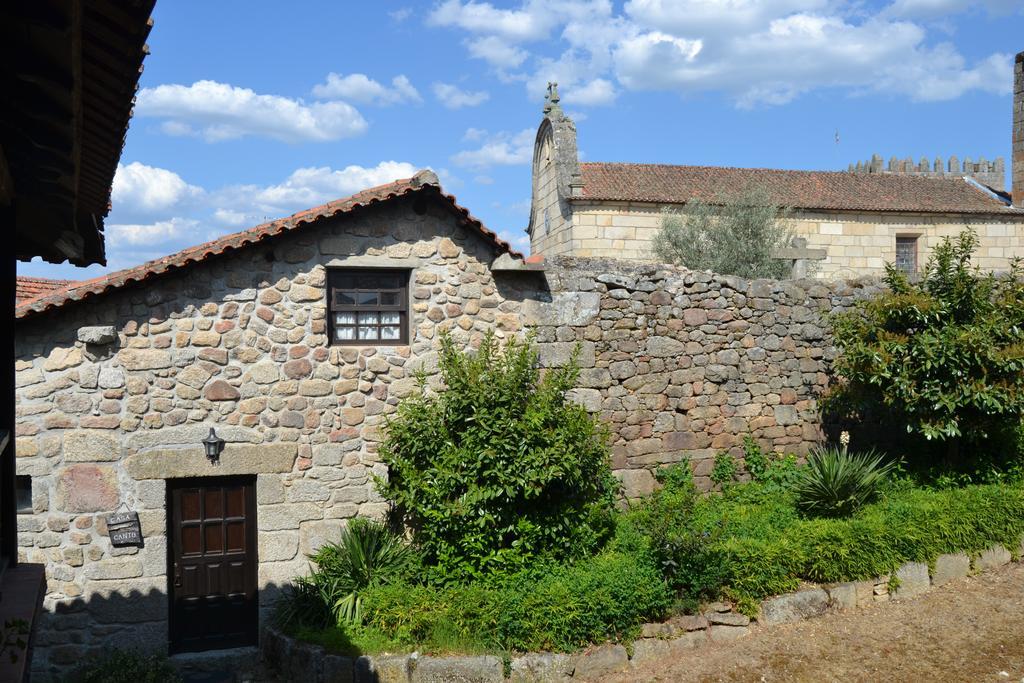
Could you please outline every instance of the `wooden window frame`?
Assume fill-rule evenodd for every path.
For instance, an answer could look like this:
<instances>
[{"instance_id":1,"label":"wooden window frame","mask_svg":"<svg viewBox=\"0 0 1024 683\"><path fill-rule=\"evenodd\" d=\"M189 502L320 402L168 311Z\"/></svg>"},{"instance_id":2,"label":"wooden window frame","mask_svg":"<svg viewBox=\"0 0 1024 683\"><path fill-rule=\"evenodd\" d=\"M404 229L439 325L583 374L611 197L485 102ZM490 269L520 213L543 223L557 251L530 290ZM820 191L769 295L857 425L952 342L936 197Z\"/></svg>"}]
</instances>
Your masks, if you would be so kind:
<instances>
[{"instance_id":1,"label":"wooden window frame","mask_svg":"<svg viewBox=\"0 0 1024 683\"><path fill-rule=\"evenodd\" d=\"M409 346L410 330L410 310L409 291L410 273L409 269L337 267L329 267L327 271L327 327L331 345L346 346ZM359 326L359 314L377 314L379 320L379 315L397 313L399 317L399 339L379 339L382 328L386 326L380 322L370 325ZM396 276L401 287L343 287L336 284L342 277L353 276L357 278L362 275L369 277L377 275ZM356 324L352 326L357 336L352 339L337 339L335 335L335 313L353 313L356 318ZM378 293L378 300L376 304L349 303L338 300L337 292L352 292L358 294ZM368 326L376 327L378 338L358 338L359 328ZM397 304L381 304L381 294L397 294Z\"/></svg>"}]
</instances>

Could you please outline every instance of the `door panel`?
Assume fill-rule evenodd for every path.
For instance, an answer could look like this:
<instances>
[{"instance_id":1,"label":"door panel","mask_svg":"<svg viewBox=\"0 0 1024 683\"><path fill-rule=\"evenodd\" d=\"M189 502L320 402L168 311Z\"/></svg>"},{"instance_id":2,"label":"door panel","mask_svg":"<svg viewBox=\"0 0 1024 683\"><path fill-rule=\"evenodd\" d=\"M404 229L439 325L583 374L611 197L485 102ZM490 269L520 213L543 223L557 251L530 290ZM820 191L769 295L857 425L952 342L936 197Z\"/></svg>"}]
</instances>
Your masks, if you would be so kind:
<instances>
[{"instance_id":1,"label":"door panel","mask_svg":"<svg viewBox=\"0 0 1024 683\"><path fill-rule=\"evenodd\" d=\"M168 507L171 652L198 651L257 644L258 618L255 483L253 476L168 481Z\"/></svg>"}]
</instances>

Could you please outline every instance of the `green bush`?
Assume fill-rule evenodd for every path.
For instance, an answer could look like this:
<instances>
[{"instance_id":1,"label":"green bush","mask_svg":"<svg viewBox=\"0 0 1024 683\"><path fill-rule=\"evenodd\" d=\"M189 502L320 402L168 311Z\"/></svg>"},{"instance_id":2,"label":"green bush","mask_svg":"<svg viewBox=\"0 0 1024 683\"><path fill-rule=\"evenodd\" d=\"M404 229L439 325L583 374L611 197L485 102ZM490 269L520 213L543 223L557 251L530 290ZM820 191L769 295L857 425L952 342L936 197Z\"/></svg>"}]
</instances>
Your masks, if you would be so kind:
<instances>
[{"instance_id":1,"label":"green bush","mask_svg":"<svg viewBox=\"0 0 1024 683\"><path fill-rule=\"evenodd\" d=\"M135 650L111 649L102 655L92 659L79 667L69 679L78 683L181 683L181 678L164 655L143 653Z\"/></svg>"},{"instance_id":2,"label":"green bush","mask_svg":"<svg viewBox=\"0 0 1024 683\"><path fill-rule=\"evenodd\" d=\"M404 539L380 523L364 519L354 519L342 531L338 543L326 543L310 558L315 565L308 576L298 577L293 585L287 589L278 607L278 623L289 628L301 625L319 628L335 623L359 624L362 619L362 594L371 586L402 581L410 576L418 566L416 554Z\"/></svg>"},{"instance_id":3,"label":"green bush","mask_svg":"<svg viewBox=\"0 0 1024 683\"><path fill-rule=\"evenodd\" d=\"M475 643L480 647L519 651L571 651L595 642L625 639L637 634L640 623L664 616L672 600L657 568L647 554L608 551L574 564L553 566L494 579L490 582L448 586L396 585L372 588L366 596L366 625L400 642L418 644L443 639Z\"/></svg>"},{"instance_id":4,"label":"green bush","mask_svg":"<svg viewBox=\"0 0 1024 683\"><path fill-rule=\"evenodd\" d=\"M401 521L412 530L414 542L421 550L431 579L438 582L462 581L498 572L513 572L547 558L578 559L596 550L610 530L616 483L610 471L606 430L593 420L582 407L565 398L579 374L574 357L567 367L549 370L541 378L530 342L511 340L501 348L493 335L487 334L476 353L459 352L450 336L442 336L439 365L444 388L436 394L426 391L424 375L419 377L421 392L402 401L394 417L389 420L379 454L389 468L388 481L377 481L381 494L394 503Z\"/></svg>"},{"instance_id":5,"label":"green bush","mask_svg":"<svg viewBox=\"0 0 1024 683\"><path fill-rule=\"evenodd\" d=\"M713 563L724 568L720 591L751 609L757 599L795 589L801 580L828 582L871 578L890 573L907 561L931 562L940 554L959 551L980 552L997 542L1016 549L1024 532L1024 486L984 485L937 491L915 488L892 488L878 502L866 505L851 517L842 519L802 519L791 495L778 494L760 497L744 489L761 487L761 483L737 486L725 494L701 500L691 523L698 529L715 529L695 551L694 563Z\"/></svg>"},{"instance_id":6,"label":"green bush","mask_svg":"<svg viewBox=\"0 0 1024 683\"><path fill-rule=\"evenodd\" d=\"M883 456L872 451L849 454L844 444L841 448L818 448L811 452L804 467L800 469L794 488L798 508L807 515L822 517L846 517L867 503L876 499L883 485L894 469L895 462L884 463Z\"/></svg>"},{"instance_id":7,"label":"green bush","mask_svg":"<svg viewBox=\"0 0 1024 683\"><path fill-rule=\"evenodd\" d=\"M916 283L890 265L884 278L889 290L832 319L834 339L841 352L834 367L843 380L826 402L829 412L843 419L883 421L915 437L944 442L948 446L939 466L970 470L979 453L999 451L1005 456L1011 453L1024 416L1024 271L1016 261L1006 276L983 275L969 263L978 245L978 236L967 229L954 240L947 238L936 248ZM935 448L922 451L934 461Z\"/></svg>"},{"instance_id":8,"label":"green bush","mask_svg":"<svg viewBox=\"0 0 1024 683\"><path fill-rule=\"evenodd\" d=\"M710 477L711 481L720 487L724 487L734 482L738 473L738 469L735 460L731 454L725 450L717 454L714 460L714 465Z\"/></svg>"},{"instance_id":9,"label":"green bush","mask_svg":"<svg viewBox=\"0 0 1024 683\"><path fill-rule=\"evenodd\" d=\"M691 200L681 209L666 209L662 215L661 226L654 239L653 248L657 256L667 262L683 265L694 270L710 270L717 273L736 275L747 278L787 278L792 268L787 261L773 258L774 249L788 247L794 234L787 218L789 211L773 202L768 192L762 187L751 187L735 192L724 192L709 201Z\"/></svg>"},{"instance_id":10,"label":"green bush","mask_svg":"<svg viewBox=\"0 0 1024 683\"><path fill-rule=\"evenodd\" d=\"M370 586L397 581L408 574L410 567L415 565L415 555L405 540L378 522L362 519L354 519L342 531L339 543L328 543L322 546L312 558L319 571L335 582L335 589L338 594L332 605L338 623L360 623L361 617L362 593Z\"/></svg>"}]
</instances>

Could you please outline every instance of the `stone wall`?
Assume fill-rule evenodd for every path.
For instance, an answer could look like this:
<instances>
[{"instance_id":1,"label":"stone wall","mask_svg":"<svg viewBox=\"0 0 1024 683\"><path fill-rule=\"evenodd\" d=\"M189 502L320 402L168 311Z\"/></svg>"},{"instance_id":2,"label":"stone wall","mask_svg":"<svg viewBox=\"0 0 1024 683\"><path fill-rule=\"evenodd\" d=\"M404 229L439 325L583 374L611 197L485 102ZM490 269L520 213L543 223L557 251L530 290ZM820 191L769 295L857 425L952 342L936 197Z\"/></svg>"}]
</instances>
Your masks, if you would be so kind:
<instances>
[{"instance_id":1,"label":"stone wall","mask_svg":"<svg viewBox=\"0 0 1024 683\"><path fill-rule=\"evenodd\" d=\"M886 167L880 155L874 154L869 160L848 165L848 172L863 174L894 174L941 178L970 176L979 182L997 191L1003 191L1005 187L1005 160L1001 157L989 162L982 157L973 162L969 157L965 158L962 164L957 156L953 155L945 162L937 156L932 163L924 156L916 164L910 157L900 160L891 156Z\"/></svg>"},{"instance_id":2,"label":"stone wall","mask_svg":"<svg viewBox=\"0 0 1024 683\"><path fill-rule=\"evenodd\" d=\"M716 451L737 448L747 433L770 449L802 452L820 437L815 400L826 387L833 353L820 314L844 307L875 288L858 283L749 281L627 261L553 258L545 272L492 272L493 248L465 229L445 206L401 198L337 217L143 283L19 321L17 333L17 473L32 476L32 513L19 515L20 557L47 566L47 591L34 664L37 680L58 674L104 646L167 643L166 479L239 474L256 477L260 596L264 620L280 586L307 569L306 554L338 534L349 517L381 515L386 506L373 489L371 476L387 474L376 453L384 419L414 389L413 368L436 372L439 332L447 329L461 344L472 345L489 329L503 336L536 329L542 367L562 365L579 343L582 373L573 397L608 423L613 433L614 468L629 498L653 489L653 469L688 460L705 489ZM409 346L343 347L327 343L324 268L332 266L396 267L410 270L411 325ZM145 547L113 549L102 520L122 502L140 513ZM228 442L219 465L207 463L200 442L211 426Z\"/></svg>"},{"instance_id":3,"label":"stone wall","mask_svg":"<svg viewBox=\"0 0 1024 683\"><path fill-rule=\"evenodd\" d=\"M575 125L559 109L547 111L536 136L532 166L531 210L530 223L527 230L531 238L531 252L551 256L568 253L572 247L573 232L572 209L569 200L579 183Z\"/></svg>"},{"instance_id":4,"label":"stone wall","mask_svg":"<svg viewBox=\"0 0 1024 683\"><path fill-rule=\"evenodd\" d=\"M554 365L567 359L575 343L581 344L581 378L574 397L611 426L613 437L613 467L629 498L644 495L654 488L653 470L666 464L689 460L701 488L709 488L714 455L721 449L739 453L743 437L750 434L769 450L803 453L821 438L816 401L828 385L830 364L835 355L822 314L846 308L859 298L879 290L875 282L747 280L634 262L564 257L549 262L546 277L551 293L547 301L524 301L523 323L537 330L542 363Z\"/></svg>"},{"instance_id":5,"label":"stone wall","mask_svg":"<svg viewBox=\"0 0 1024 683\"><path fill-rule=\"evenodd\" d=\"M825 279L883 276L885 263L895 262L896 236L918 237L918 263L923 265L931 251L944 237L956 235L969 226L978 232L981 243L974 262L984 270L1007 270L1012 257L1024 257L1024 217L995 221L976 216L933 216L902 214L887 215L847 212L817 212L800 210L791 215L790 223L796 234L807 238L807 248L827 250L826 260L817 263L816 276ZM569 253L575 256L631 259L653 262L652 242L661 225L661 206L649 203L575 201Z\"/></svg>"}]
</instances>

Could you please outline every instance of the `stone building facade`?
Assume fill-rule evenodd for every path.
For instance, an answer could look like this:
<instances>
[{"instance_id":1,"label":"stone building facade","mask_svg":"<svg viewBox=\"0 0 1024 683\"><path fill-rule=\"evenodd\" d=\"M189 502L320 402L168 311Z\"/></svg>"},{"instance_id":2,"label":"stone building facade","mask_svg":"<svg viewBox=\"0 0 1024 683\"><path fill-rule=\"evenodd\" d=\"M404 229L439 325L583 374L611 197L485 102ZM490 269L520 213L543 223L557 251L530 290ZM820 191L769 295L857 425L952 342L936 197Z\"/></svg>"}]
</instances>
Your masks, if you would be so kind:
<instances>
[{"instance_id":1,"label":"stone building facade","mask_svg":"<svg viewBox=\"0 0 1024 683\"><path fill-rule=\"evenodd\" d=\"M908 270L920 269L938 241L970 227L978 233L982 244L975 262L985 270L1005 270L1013 257L1024 257L1024 81L1024 51L1015 60L1013 155L1010 167L1013 192L1005 193L1004 162L960 162L953 157L949 165L892 161L887 171L878 156L845 172L831 172L652 164L579 162L574 122L560 109L556 88L551 87L535 143L530 223L528 227L532 254L622 258L656 262L651 244L666 211L679 211L688 201L699 200L713 204L732 193L749 188L765 190L774 203L789 209L788 221L796 235L806 239L806 247L825 253L815 271L819 278L882 276L885 263L896 263Z\"/></svg>"},{"instance_id":2,"label":"stone building facade","mask_svg":"<svg viewBox=\"0 0 1024 683\"><path fill-rule=\"evenodd\" d=\"M45 613L33 665L37 681L61 676L84 656L108 646L153 645L186 650L182 626L177 597L191 579L180 574L190 517L186 495L211 495L195 529L231 540L232 524L244 524L252 542L237 562L252 578L253 617L264 625L280 588L308 569L306 556L356 516L380 516L386 509L371 480L388 473L376 454L386 417L415 388L414 369L436 373L438 337L445 330L470 347L491 329L500 337L536 330L541 366L561 366L579 344L582 372L575 398L612 427L613 467L629 498L654 489L653 469L688 460L705 489L716 451L737 448L748 433L770 449L803 452L821 437L815 401L828 386L832 348L821 316L873 291L872 283L744 280L626 261L556 257L541 265L521 258L440 190L435 175L426 173L93 281L58 288L19 304L16 332L18 474L30 493L19 517L19 550L25 559L46 564ZM342 318L334 318L332 272L403 273L406 343L331 343ZM107 515L126 510L139 514L142 547L113 545ZM213 427L226 444L215 463L206 458L203 441ZM231 511L234 489L251 492L251 509ZM210 505L228 507L210 517Z\"/></svg>"}]
</instances>

